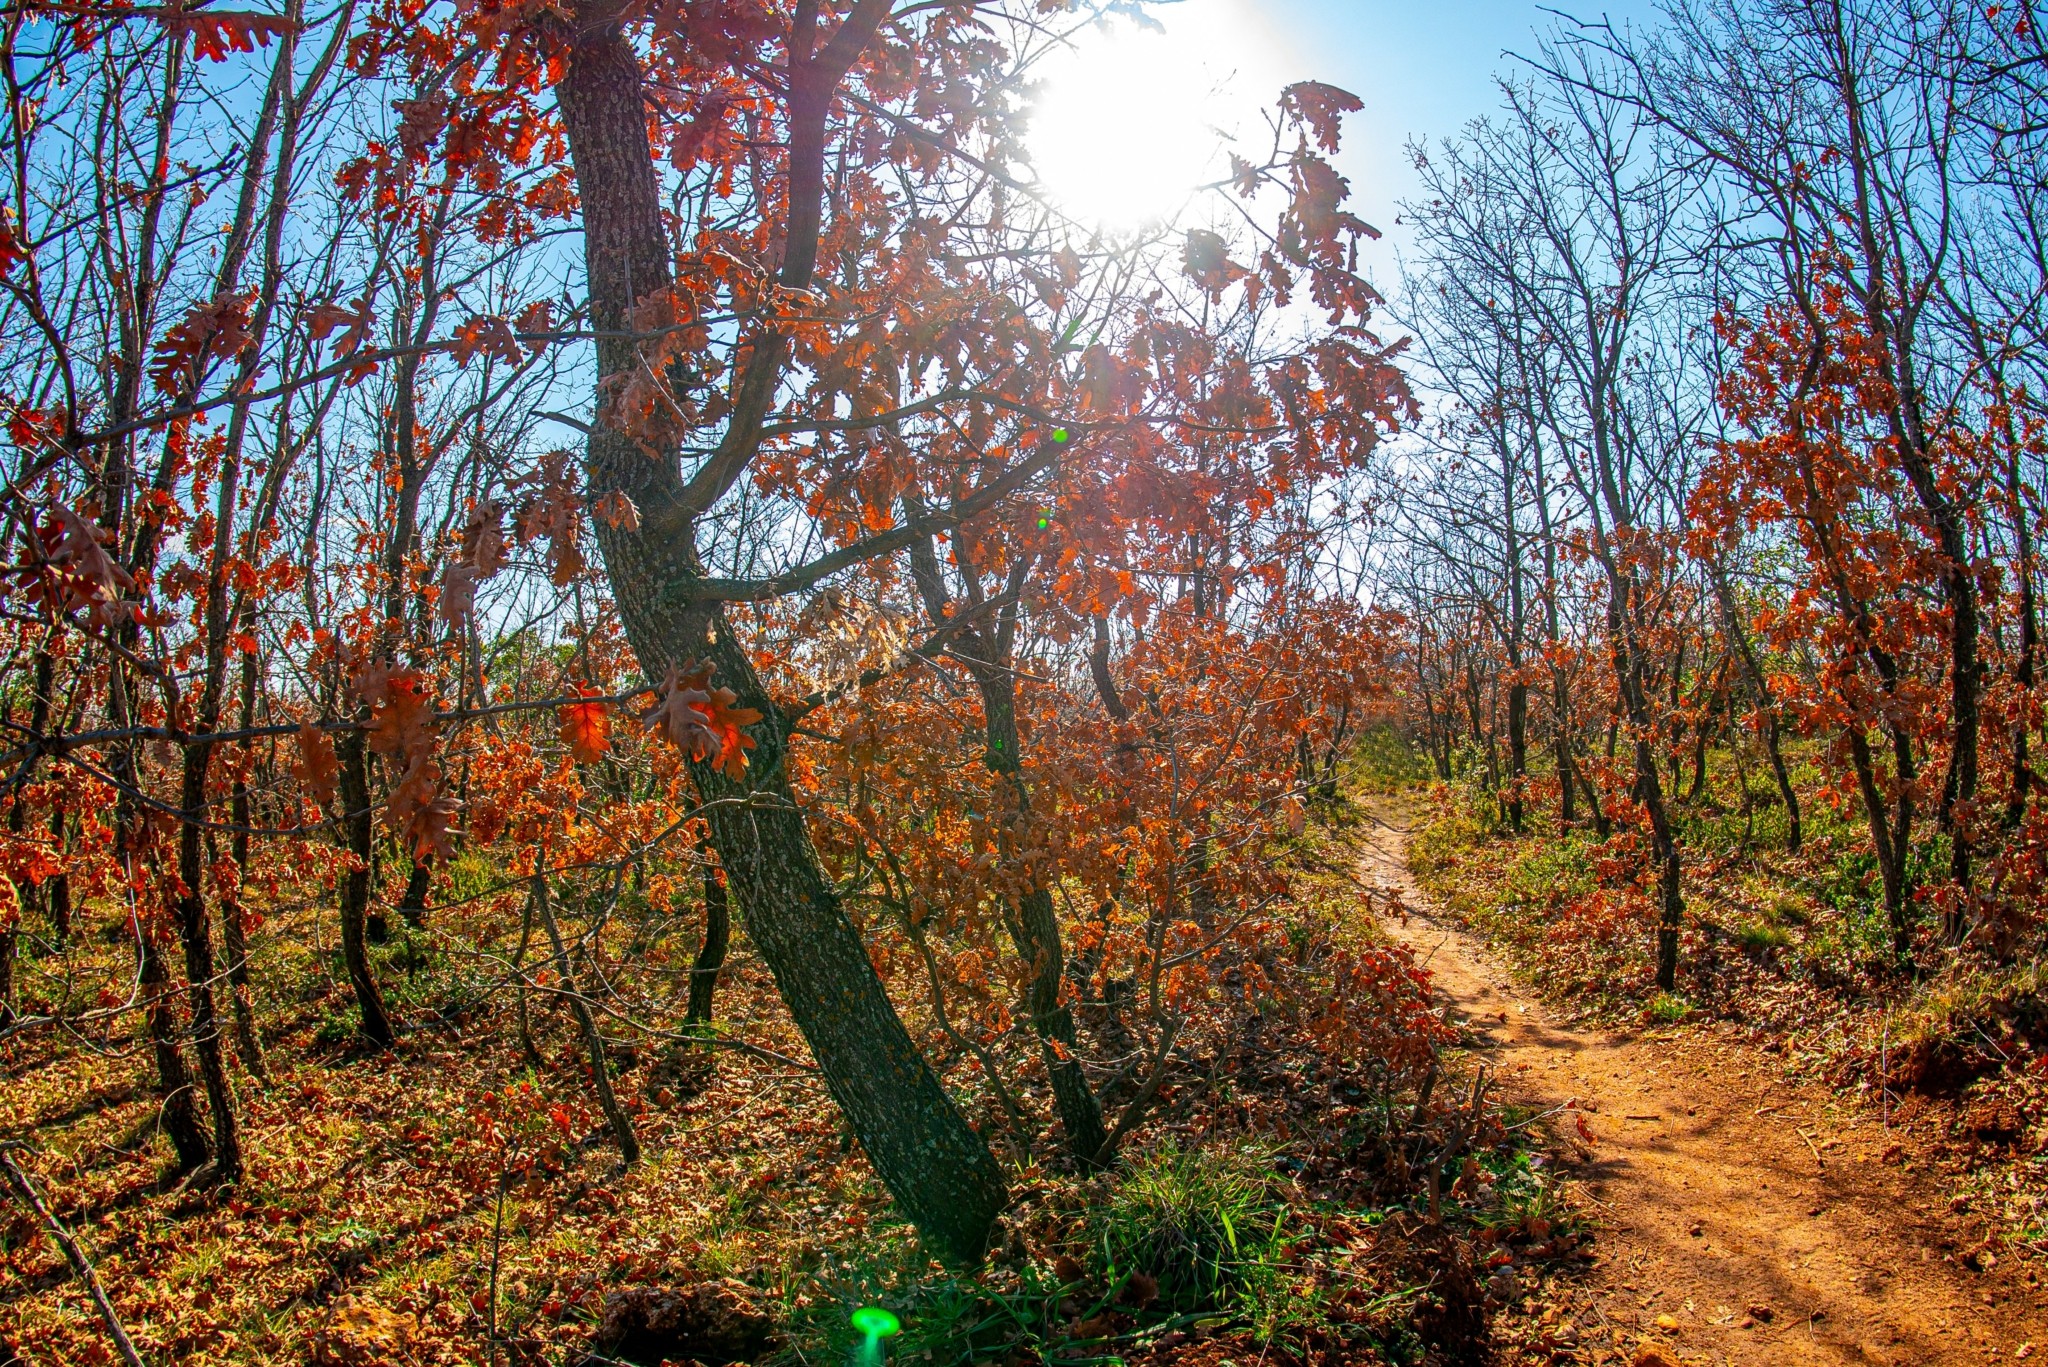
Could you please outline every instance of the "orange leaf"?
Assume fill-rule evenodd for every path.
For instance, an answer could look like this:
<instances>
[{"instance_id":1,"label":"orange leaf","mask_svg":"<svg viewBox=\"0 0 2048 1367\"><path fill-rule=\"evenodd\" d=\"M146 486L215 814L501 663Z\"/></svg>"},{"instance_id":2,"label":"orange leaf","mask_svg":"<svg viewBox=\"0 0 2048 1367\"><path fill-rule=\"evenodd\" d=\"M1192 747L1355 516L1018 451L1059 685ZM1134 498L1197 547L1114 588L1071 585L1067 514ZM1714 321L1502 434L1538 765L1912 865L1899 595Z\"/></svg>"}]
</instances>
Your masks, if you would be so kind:
<instances>
[{"instance_id":1,"label":"orange leaf","mask_svg":"<svg viewBox=\"0 0 2048 1367\"><path fill-rule=\"evenodd\" d=\"M596 702L578 702L565 705L558 710L559 738L568 746L576 762L586 764L596 762L611 749L609 713L603 703Z\"/></svg>"}]
</instances>

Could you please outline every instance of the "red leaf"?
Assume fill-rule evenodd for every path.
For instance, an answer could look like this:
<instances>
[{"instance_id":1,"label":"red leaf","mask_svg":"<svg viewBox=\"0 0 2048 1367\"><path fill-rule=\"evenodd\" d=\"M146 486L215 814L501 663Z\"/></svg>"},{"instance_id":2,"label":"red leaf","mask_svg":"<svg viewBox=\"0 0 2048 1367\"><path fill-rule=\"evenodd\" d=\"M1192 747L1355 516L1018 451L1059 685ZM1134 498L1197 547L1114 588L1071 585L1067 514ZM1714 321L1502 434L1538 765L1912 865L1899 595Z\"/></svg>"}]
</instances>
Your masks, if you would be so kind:
<instances>
[{"instance_id":1,"label":"red leaf","mask_svg":"<svg viewBox=\"0 0 2048 1367\"><path fill-rule=\"evenodd\" d=\"M221 291L209 303L193 306L179 323L171 327L157 347L150 374L158 392L176 397L195 387L209 360L238 355L253 343L247 331L249 305L254 295Z\"/></svg>"},{"instance_id":2,"label":"red leaf","mask_svg":"<svg viewBox=\"0 0 2048 1367\"><path fill-rule=\"evenodd\" d=\"M1282 110L1308 127L1311 134L1325 152L1334 152L1338 149L1340 115L1364 108L1359 97L1337 87L1310 80L1289 86L1281 93Z\"/></svg>"},{"instance_id":3,"label":"red leaf","mask_svg":"<svg viewBox=\"0 0 2048 1367\"><path fill-rule=\"evenodd\" d=\"M370 297L366 294L352 301L348 308L332 302L317 305L307 310L305 316L310 337L315 342L323 341L338 329L342 330L332 344L331 353L336 357L351 355L364 344L375 318L368 301Z\"/></svg>"},{"instance_id":4,"label":"red leaf","mask_svg":"<svg viewBox=\"0 0 2048 1367\"><path fill-rule=\"evenodd\" d=\"M232 52L254 52L258 46L267 46L272 37L281 37L295 31L298 26L284 17L248 12L226 11L187 11L159 10L153 13L173 36L191 35L196 57L224 62Z\"/></svg>"},{"instance_id":5,"label":"red leaf","mask_svg":"<svg viewBox=\"0 0 2048 1367\"><path fill-rule=\"evenodd\" d=\"M611 528L637 532L641 526L638 508L625 493L616 490L602 497L593 508L593 512Z\"/></svg>"},{"instance_id":6,"label":"red leaf","mask_svg":"<svg viewBox=\"0 0 2048 1367\"><path fill-rule=\"evenodd\" d=\"M506 319L497 315L481 315L472 318L457 328L448 345L449 350L459 364L465 365L479 355L499 360L509 365L518 365L523 357L510 325Z\"/></svg>"}]
</instances>

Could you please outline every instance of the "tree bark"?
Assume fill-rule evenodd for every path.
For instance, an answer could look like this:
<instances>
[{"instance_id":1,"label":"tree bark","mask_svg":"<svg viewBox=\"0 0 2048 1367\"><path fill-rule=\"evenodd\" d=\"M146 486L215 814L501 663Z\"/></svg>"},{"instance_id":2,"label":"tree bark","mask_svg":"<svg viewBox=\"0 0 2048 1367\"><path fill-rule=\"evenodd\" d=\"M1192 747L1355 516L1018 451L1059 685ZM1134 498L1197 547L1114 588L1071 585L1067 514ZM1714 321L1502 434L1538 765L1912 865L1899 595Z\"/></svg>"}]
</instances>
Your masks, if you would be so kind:
<instances>
[{"instance_id":1,"label":"tree bark","mask_svg":"<svg viewBox=\"0 0 2048 1367\"><path fill-rule=\"evenodd\" d=\"M1007 925L1016 948L1029 970L1026 1001L1071 1154L1085 1170L1107 1162L1109 1133L1097 1098L1074 1053L1077 1037L1071 1010L1060 1000L1065 977L1063 949L1051 891L1029 874L1029 883L1016 898ZM983 699L987 746L983 761L999 776L1006 791L1005 840L1008 856L1018 855L1029 813L1029 795L1023 772L1015 708L1015 675L1010 669L983 665L973 671Z\"/></svg>"},{"instance_id":2,"label":"tree bark","mask_svg":"<svg viewBox=\"0 0 2048 1367\"><path fill-rule=\"evenodd\" d=\"M151 927L141 921L138 911L133 928L138 939L139 981L145 1003L145 1021L157 1068L161 1100L158 1113L161 1124L172 1145L179 1171L190 1171L204 1165L211 1156L205 1132L199 1122L193 1086L178 1042L174 1000L162 954Z\"/></svg>"},{"instance_id":3,"label":"tree bark","mask_svg":"<svg viewBox=\"0 0 2048 1367\"><path fill-rule=\"evenodd\" d=\"M416 929L424 928L432 873L432 860L414 857L406 886L403 892L399 909L401 915L408 925Z\"/></svg>"}]
</instances>

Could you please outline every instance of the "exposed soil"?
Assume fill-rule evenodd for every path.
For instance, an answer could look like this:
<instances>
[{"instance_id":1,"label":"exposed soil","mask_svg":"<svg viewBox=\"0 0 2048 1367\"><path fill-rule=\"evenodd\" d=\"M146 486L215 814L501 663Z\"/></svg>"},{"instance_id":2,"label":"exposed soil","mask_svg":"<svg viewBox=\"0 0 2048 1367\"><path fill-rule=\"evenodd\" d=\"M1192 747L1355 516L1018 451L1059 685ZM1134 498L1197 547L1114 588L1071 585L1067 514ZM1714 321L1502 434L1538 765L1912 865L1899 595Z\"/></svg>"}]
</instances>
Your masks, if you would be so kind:
<instances>
[{"instance_id":1,"label":"exposed soil","mask_svg":"<svg viewBox=\"0 0 2048 1367\"><path fill-rule=\"evenodd\" d=\"M1556 1111L1548 1123L1595 1209L1598 1258L1564 1297L1582 1361L1654 1364L1970 1364L2048 1359L2048 1295L2036 1266L1995 1252L1981 1223L1950 1211L1947 1194L1919 1164L1909 1136L1823 1087L1787 1083L1782 1062L1734 1030L1710 1024L1618 1034L1567 1026L1472 937L1433 915L1406 869L1405 830L1418 812L1388 804L1362 839L1365 879L1396 895L1378 903L1386 932L1412 947L1511 1103Z\"/></svg>"}]
</instances>

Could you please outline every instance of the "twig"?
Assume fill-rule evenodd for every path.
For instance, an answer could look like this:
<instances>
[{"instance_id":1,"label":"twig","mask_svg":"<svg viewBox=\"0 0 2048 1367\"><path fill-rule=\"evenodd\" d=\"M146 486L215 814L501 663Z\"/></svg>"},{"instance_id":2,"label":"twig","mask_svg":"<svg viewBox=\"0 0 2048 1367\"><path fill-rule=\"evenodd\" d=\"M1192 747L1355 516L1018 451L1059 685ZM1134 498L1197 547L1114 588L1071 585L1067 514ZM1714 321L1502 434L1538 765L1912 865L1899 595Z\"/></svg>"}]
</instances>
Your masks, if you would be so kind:
<instances>
[{"instance_id":1,"label":"twig","mask_svg":"<svg viewBox=\"0 0 2048 1367\"><path fill-rule=\"evenodd\" d=\"M26 1173L16 1164L9 1150L26 1148L19 1141L0 1144L0 1168L4 1168L10 1189L46 1226L96 1304L118 1351L129 1367L144 1367L143 1361L120 1321L91 1264L71 1234L42 1200Z\"/></svg>"},{"instance_id":2,"label":"twig","mask_svg":"<svg viewBox=\"0 0 2048 1367\"><path fill-rule=\"evenodd\" d=\"M1797 1128L1796 1131L1813 1154L1819 1167L1825 1170L1826 1162L1820 1150L1804 1128Z\"/></svg>"}]
</instances>

